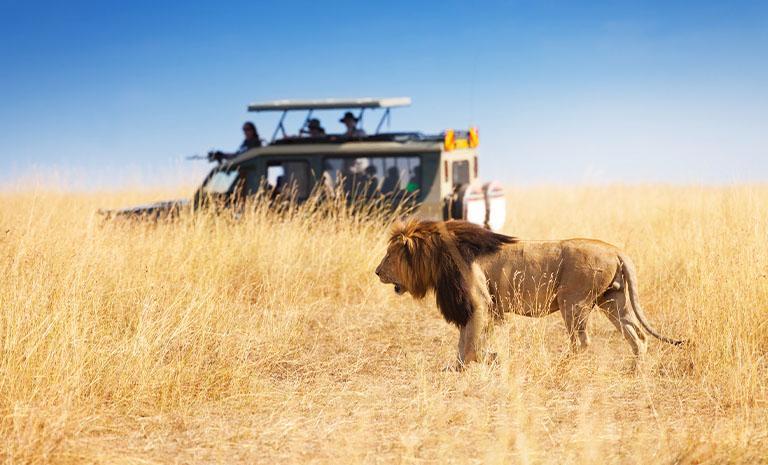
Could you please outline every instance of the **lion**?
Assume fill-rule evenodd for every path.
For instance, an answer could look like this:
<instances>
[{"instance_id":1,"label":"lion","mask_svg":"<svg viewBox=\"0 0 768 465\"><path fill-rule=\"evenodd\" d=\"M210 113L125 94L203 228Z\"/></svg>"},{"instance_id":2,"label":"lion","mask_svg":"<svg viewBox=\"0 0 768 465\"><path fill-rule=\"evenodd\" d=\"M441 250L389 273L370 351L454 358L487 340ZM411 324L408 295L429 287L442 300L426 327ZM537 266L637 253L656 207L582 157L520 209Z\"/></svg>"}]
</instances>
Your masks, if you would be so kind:
<instances>
[{"instance_id":1,"label":"lion","mask_svg":"<svg viewBox=\"0 0 768 465\"><path fill-rule=\"evenodd\" d=\"M646 332L664 342L677 345L685 342L660 335L648 322L639 302L636 273L633 264L626 254L613 245L594 239L572 239L556 241L530 241L499 234L465 221L450 221L444 222L412 220L393 226L386 254L375 271L382 283L394 285L396 294L410 293L414 298L421 299L430 291L434 291L437 305L444 318L459 327L458 355L455 368L460 369L470 362L479 361L484 337L491 324L501 322L504 313L513 313L531 317L541 317L560 310L574 351L581 351L590 344L587 323L592 309L597 306L623 335L637 358L641 359L647 350Z\"/></svg>"}]
</instances>

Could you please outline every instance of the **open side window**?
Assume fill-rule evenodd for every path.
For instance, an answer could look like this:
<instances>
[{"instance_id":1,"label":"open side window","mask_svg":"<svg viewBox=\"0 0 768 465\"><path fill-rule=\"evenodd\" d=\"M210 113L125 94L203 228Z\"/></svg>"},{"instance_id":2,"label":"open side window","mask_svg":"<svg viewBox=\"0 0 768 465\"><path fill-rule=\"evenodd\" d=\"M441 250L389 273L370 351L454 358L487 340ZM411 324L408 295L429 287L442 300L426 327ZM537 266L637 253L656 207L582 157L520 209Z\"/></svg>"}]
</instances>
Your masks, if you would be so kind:
<instances>
[{"instance_id":1,"label":"open side window","mask_svg":"<svg viewBox=\"0 0 768 465\"><path fill-rule=\"evenodd\" d=\"M304 200L308 198L312 189L312 177L310 167L308 162L304 160L290 160L284 161L275 160L267 162L266 169L266 181L268 189L273 189L276 194L280 194L294 196L299 200Z\"/></svg>"},{"instance_id":2,"label":"open side window","mask_svg":"<svg viewBox=\"0 0 768 465\"><path fill-rule=\"evenodd\" d=\"M340 186L346 194L355 197L361 196L370 197L377 195L398 195L411 194L420 195L423 189L423 179L421 165L421 157L417 155L392 155L390 156L365 156L331 157L325 158L323 176L330 188L335 189Z\"/></svg>"}]
</instances>

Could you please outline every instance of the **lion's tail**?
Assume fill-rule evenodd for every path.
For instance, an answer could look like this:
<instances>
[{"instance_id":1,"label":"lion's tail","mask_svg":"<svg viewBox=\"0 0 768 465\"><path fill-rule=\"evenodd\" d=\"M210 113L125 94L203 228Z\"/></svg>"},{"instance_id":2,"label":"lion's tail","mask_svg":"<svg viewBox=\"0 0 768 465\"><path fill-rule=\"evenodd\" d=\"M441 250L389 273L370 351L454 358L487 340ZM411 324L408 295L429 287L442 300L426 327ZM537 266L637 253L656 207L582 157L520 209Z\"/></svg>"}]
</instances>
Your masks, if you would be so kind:
<instances>
[{"instance_id":1,"label":"lion's tail","mask_svg":"<svg viewBox=\"0 0 768 465\"><path fill-rule=\"evenodd\" d=\"M669 338L658 333L650 324L647 320L643 310L639 302L639 298L637 290L637 282L635 269L630 259L625 254L619 254L619 258L621 262L622 271L628 288L630 301L634 312L637 318L646 331L653 336L660 340L673 345L681 345L687 341Z\"/></svg>"}]
</instances>

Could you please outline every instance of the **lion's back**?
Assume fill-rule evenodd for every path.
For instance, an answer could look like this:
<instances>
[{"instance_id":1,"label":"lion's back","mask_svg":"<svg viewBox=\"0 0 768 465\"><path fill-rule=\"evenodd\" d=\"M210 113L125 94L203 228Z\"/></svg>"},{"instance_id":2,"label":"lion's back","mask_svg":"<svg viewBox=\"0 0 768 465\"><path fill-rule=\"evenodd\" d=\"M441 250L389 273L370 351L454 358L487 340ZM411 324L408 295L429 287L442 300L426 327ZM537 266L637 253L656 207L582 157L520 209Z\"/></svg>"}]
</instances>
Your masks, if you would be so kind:
<instances>
[{"instance_id":1,"label":"lion's back","mask_svg":"<svg viewBox=\"0 0 768 465\"><path fill-rule=\"evenodd\" d=\"M563 254L563 261L575 260L578 263L589 263L595 265L601 264L612 265L617 261L620 249L612 244L600 240L585 238L573 238L560 241Z\"/></svg>"},{"instance_id":2,"label":"lion's back","mask_svg":"<svg viewBox=\"0 0 768 465\"><path fill-rule=\"evenodd\" d=\"M554 296L560 292L571 293L584 293L593 288L596 290L608 288L618 268L618 248L605 242L591 239L576 238L556 241L522 241L504 246L500 251L492 256L483 257L479 262L491 286L491 291L497 301L505 303L506 311L527 315L540 315L556 310Z\"/></svg>"}]
</instances>

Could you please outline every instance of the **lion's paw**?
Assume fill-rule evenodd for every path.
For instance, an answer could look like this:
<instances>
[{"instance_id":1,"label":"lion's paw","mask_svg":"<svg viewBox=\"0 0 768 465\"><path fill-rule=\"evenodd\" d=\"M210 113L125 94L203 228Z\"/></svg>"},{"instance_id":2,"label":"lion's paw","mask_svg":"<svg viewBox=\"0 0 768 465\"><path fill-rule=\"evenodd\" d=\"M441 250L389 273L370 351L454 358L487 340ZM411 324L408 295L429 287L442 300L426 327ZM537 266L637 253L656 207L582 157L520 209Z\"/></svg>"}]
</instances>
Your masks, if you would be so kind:
<instances>
[{"instance_id":1,"label":"lion's paw","mask_svg":"<svg viewBox=\"0 0 768 465\"><path fill-rule=\"evenodd\" d=\"M442 369L443 372L459 372L463 371L466 367L464 363L459 360L455 360L455 361L449 364Z\"/></svg>"}]
</instances>

